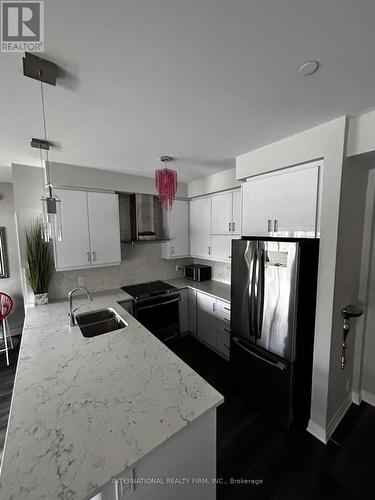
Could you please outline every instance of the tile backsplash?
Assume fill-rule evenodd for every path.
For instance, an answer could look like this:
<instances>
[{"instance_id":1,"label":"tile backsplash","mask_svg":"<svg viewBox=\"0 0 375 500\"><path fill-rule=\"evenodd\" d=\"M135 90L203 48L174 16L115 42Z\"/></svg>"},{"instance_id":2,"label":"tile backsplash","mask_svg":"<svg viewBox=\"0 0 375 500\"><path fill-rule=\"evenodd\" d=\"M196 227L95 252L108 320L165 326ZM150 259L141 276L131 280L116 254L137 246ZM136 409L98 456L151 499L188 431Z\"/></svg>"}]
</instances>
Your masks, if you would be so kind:
<instances>
[{"instance_id":1,"label":"tile backsplash","mask_svg":"<svg viewBox=\"0 0 375 500\"><path fill-rule=\"evenodd\" d=\"M231 263L226 263L207 260L193 258L193 262L199 264L208 265L212 267L212 279L218 281L225 283L230 284L231 280Z\"/></svg>"},{"instance_id":2,"label":"tile backsplash","mask_svg":"<svg viewBox=\"0 0 375 500\"><path fill-rule=\"evenodd\" d=\"M92 291L101 291L120 287L124 285L133 284L149 281L177 278L183 276L183 271L176 271L176 265L182 268L187 264L192 262L192 259L188 259L166 260L161 258L161 243L145 243L143 244L122 244L123 260L119 266L113 266L97 268L55 272L51 281L49 291L49 295L52 299L66 297L70 290L78 285L78 280L80 277L84 278L85 285Z\"/></svg>"}]
</instances>

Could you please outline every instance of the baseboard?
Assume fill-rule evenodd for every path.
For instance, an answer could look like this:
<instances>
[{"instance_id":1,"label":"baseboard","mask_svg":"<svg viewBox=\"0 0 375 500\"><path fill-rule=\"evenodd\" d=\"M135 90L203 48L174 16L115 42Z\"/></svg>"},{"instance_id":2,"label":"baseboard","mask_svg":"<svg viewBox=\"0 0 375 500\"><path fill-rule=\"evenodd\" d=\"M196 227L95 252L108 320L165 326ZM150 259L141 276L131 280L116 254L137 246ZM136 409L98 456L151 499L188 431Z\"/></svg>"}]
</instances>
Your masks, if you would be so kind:
<instances>
[{"instance_id":1,"label":"baseboard","mask_svg":"<svg viewBox=\"0 0 375 500\"><path fill-rule=\"evenodd\" d=\"M352 399L353 403L354 403L359 406L361 404L362 398L361 393L359 393L355 391L353 391L352 394Z\"/></svg>"},{"instance_id":2,"label":"baseboard","mask_svg":"<svg viewBox=\"0 0 375 500\"><path fill-rule=\"evenodd\" d=\"M327 441L327 443L330 438L342 420L349 409L352 403L352 399L346 399L342 404L330 422L327 426L326 437Z\"/></svg>"},{"instance_id":3,"label":"baseboard","mask_svg":"<svg viewBox=\"0 0 375 500\"><path fill-rule=\"evenodd\" d=\"M342 420L350 407L352 403L352 399L346 399L336 413L335 415L328 425L326 429L310 419L307 429L307 431L322 442L322 443L327 444L332 435Z\"/></svg>"},{"instance_id":4,"label":"baseboard","mask_svg":"<svg viewBox=\"0 0 375 500\"><path fill-rule=\"evenodd\" d=\"M375 406L375 394L372 393L364 390L361 390L361 394L362 400L369 404L373 406Z\"/></svg>"},{"instance_id":5,"label":"baseboard","mask_svg":"<svg viewBox=\"0 0 375 500\"><path fill-rule=\"evenodd\" d=\"M328 443L327 442L326 437L326 433L325 429L315 422L310 419L308 424L307 431L319 440L324 444Z\"/></svg>"}]
</instances>

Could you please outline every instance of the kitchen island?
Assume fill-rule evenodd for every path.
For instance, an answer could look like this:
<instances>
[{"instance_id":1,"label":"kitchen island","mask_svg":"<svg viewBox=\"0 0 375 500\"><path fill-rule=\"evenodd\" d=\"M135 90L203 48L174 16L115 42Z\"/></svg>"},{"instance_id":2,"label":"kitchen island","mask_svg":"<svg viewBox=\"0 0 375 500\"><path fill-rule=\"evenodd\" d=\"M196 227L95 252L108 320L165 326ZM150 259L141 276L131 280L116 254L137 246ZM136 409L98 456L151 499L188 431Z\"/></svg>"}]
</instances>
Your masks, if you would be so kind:
<instances>
[{"instance_id":1,"label":"kitchen island","mask_svg":"<svg viewBox=\"0 0 375 500\"><path fill-rule=\"evenodd\" d=\"M88 499L101 492L104 500L114 500L120 491L113 478L134 479L136 486L129 494L131 499L152 498L168 499L179 498L215 499L215 486L212 480L216 471L216 409L223 401L223 397L122 308L118 303L130 298L124 291L116 290L95 294L92 303L84 297L75 298L75 304L82 312L111 307L128 325L124 328L91 338L84 338L78 326L69 327L67 301L62 301L27 310L12 400L0 477L0 500L19 500ZM185 484L173 483L173 477L191 479ZM126 488L118 498L128 498ZM154 478L155 484L146 481Z\"/></svg>"}]
</instances>

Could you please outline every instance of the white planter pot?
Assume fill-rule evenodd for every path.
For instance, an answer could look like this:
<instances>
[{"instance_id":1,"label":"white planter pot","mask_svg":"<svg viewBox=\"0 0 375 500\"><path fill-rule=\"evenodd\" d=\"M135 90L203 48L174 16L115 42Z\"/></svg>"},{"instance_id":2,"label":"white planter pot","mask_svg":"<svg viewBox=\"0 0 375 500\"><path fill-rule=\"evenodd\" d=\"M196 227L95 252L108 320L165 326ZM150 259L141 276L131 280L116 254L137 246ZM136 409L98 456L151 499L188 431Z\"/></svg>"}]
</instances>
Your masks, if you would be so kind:
<instances>
[{"instance_id":1,"label":"white planter pot","mask_svg":"<svg viewBox=\"0 0 375 500\"><path fill-rule=\"evenodd\" d=\"M37 306L44 305L48 304L48 293L43 293L41 294L34 294L34 305Z\"/></svg>"}]
</instances>

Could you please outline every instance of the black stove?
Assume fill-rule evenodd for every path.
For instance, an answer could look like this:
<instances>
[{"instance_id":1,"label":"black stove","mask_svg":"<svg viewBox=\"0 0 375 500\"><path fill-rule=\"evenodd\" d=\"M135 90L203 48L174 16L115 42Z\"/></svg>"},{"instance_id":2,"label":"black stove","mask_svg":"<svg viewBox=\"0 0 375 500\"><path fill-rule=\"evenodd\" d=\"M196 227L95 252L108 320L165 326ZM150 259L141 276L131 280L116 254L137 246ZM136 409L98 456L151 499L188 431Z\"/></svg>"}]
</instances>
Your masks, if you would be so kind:
<instances>
[{"instance_id":1,"label":"black stove","mask_svg":"<svg viewBox=\"0 0 375 500\"><path fill-rule=\"evenodd\" d=\"M170 285L162 281L154 281L128 286L121 287L126 292L132 296L134 300L134 315L138 321L163 342L172 349L179 336L179 310L180 294L178 288Z\"/></svg>"},{"instance_id":2,"label":"black stove","mask_svg":"<svg viewBox=\"0 0 375 500\"><path fill-rule=\"evenodd\" d=\"M121 289L130 295L137 301L170 293L178 291L177 288L162 281L154 281L133 285L125 286Z\"/></svg>"}]
</instances>

